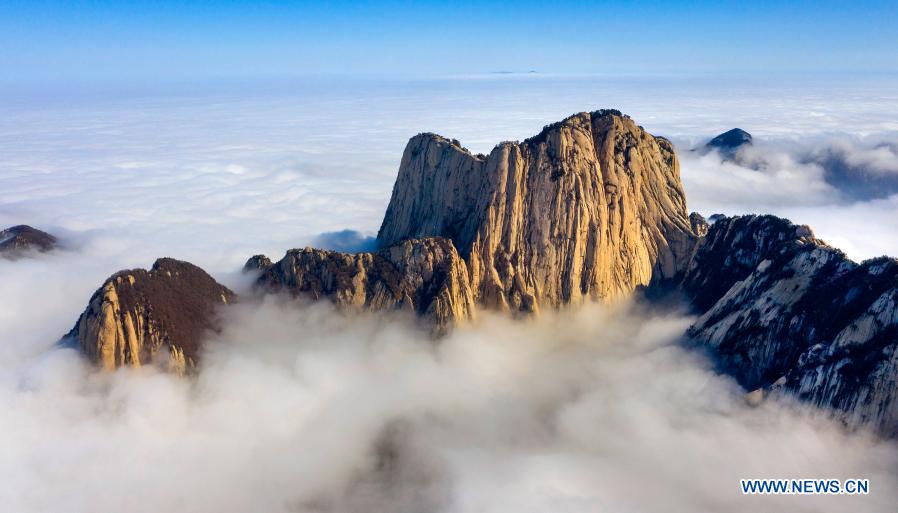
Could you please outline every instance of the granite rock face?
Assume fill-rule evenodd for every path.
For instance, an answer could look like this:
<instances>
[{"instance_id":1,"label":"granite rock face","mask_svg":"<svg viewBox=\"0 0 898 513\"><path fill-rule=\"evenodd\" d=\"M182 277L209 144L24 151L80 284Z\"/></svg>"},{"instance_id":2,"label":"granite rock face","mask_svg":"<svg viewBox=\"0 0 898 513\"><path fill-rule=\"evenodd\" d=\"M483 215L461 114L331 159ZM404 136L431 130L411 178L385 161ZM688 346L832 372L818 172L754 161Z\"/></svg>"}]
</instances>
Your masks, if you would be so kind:
<instances>
[{"instance_id":1,"label":"granite rock face","mask_svg":"<svg viewBox=\"0 0 898 513\"><path fill-rule=\"evenodd\" d=\"M56 248L58 241L54 236L42 231L26 225L19 225L0 231L0 257L11 259L17 259L29 252L47 252Z\"/></svg>"},{"instance_id":2,"label":"granite rock face","mask_svg":"<svg viewBox=\"0 0 898 513\"><path fill-rule=\"evenodd\" d=\"M92 361L105 370L111 370L123 366L137 367L155 362L166 365L175 372L184 373L195 367L204 333L215 328L215 311L218 306L230 303L235 299L234 293L218 283L201 269L189 263L168 258L163 258L156 261L149 271L142 269L120 271L109 278L92 296L87 307L67 337Z\"/></svg>"},{"instance_id":3,"label":"granite rock face","mask_svg":"<svg viewBox=\"0 0 898 513\"><path fill-rule=\"evenodd\" d=\"M758 389L794 395L817 406L834 409L850 425L869 424L892 436L898 432L898 261L886 257L855 264L840 251L815 238L809 229L772 216L746 216L722 219L712 225L683 276L682 287L702 314L688 333L693 340L712 349L724 367L749 389Z\"/></svg>"},{"instance_id":4,"label":"granite rock face","mask_svg":"<svg viewBox=\"0 0 898 513\"><path fill-rule=\"evenodd\" d=\"M405 241L373 253L345 253L310 248L289 250L283 259L267 268L258 279L257 285L268 291L286 291L295 296L303 296L318 299L327 298L343 309L372 310L407 310L432 322L437 332L445 331L455 322L473 318L475 309L473 293L465 264L450 241L444 238L426 238Z\"/></svg>"},{"instance_id":5,"label":"granite rock face","mask_svg":"<svg viewBox=\"0 0 898 513\"><path fill-rule=\"evenodd\" d=\"M539 135L519 143L506 142L496 146L488 156L473 155L454 141L430 133L412 137L404 152L392 197L378 235L380 247L389 247L405 240L433 236L450 238L467 265L476 303L499 310L531 312L590 299L607 300L624 297L655 280L672 278L687 260L695 241L680 179L678 162L670 141L649 134L617 110L577 114L545 128Z\"/></svg>"}]
</instances>

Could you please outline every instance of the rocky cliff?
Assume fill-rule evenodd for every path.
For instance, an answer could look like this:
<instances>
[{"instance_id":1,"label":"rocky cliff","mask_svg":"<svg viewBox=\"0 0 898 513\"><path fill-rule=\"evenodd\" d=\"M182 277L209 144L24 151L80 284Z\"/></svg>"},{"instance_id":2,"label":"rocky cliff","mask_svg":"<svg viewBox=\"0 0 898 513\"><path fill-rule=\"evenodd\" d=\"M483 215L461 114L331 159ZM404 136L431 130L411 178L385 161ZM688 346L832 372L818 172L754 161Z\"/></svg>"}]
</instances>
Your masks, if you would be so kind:
<instances>
[{"instance_id":1,"label":"rocky cliff","mask_svg":"<svg viewBox=\"0 0 898 513\"><path fill-rule=\"evenodd\" d=\"M593 299L611 299L626 296L638 287L675 275L688 257L694 241L676 156L669 141L647 133L619 111L605 111L577 114L545 128L539 135L519 143L506 142L496 146L488 156L473 155L454 141L430 133L413 137L405 149L389 205L377 238L382 248L418 237L441 236L451 240L467 264L475 301L489 308L516 311L530 311Z\"/></svg>"},{"instance_id":2,"label":"rocky cliff","mask_svg":"<svg viewBox=\"0 0 898 513\"><path fill-rule=\"evenodd\" d=\"M841 252L816 239L810 229L772 216L747 216L722 219L711 225L683 276L682 287L702 314L688 333L693 340L712 349L723 365L747 388L791 394L821 407L832 408L851 425L871 424L890 434L898 434L898 294L898 260L881 258L855 264Z\"/></svg>"},{"instance_id":3,"label":"rocky cliff","mask_svg":"<svg viewBox=\"0 0 898 513\"><path fill-rule=\"evenodd\" d=\"M265 265L267 258L257 255L247 262L246 268L258 268L263 272L257 282L262 288L273 291L288 291L296 296L301 295L315 299L326 298L345 309L386 310L404 309L432 321L438 332L444 331L456 321L474 317L474 299L466 266L449 239L442 238L426 238L404 241L374 253L351 254L307 248L290 250L278 263Z\"/></svg>"},{"instance_id":4,"label":"rocky cliff","mask_svg":"<svg viewBox=\"0 0 898 513\"><path fill-rule=\"evenodd\" d=\"M164 364L174 371L182 373L195 366L204 334L215 326L215 308L233 301L234 293L218 283L201 269L189 263L163 257L156 261L150 270L138 269L118 272L109 278L92 296L87 307L68 336L89 359L108 371L123 365L137 367L153 362Z\"/></svg>"},{"instance_id":5,"label":"rocky cliff","mask_svg":"<svg viewBox=\"0 0 898 513\"><path fill-rule=\"evenodd\" d=\"M19 258L30 252L46 252L56 248L58 241L54 236L42 231L26 225L17 225L0 231L0 257L11 259Z\"/></svg>"}]
</instances>

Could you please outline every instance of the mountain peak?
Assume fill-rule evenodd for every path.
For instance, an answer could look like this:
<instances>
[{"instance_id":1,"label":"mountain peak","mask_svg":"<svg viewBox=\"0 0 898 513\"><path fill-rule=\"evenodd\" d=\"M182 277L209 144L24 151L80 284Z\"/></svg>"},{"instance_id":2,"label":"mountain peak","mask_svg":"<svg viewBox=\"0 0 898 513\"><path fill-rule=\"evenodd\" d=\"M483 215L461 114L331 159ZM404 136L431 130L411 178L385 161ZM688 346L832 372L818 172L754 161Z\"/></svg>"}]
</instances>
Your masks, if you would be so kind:
<instances>
[{"instance_id":1,"label":"mountain peak","mask_svg":"<svg viewBox=\"0 0 898 513\"><path fill-rule=\"evenodd\" d=\"M539 134L524 141L501 143L487 157L475 157L448 139L436 136L411 138L404 152L392 197L378 235L378 244L384 248L408 239L436 236L449 238L468 264L478 303L503 310L536 311L540 305L556 306L590 298L605 299L627 295L638 287L676 274L694 237L679 176L679 166L671 145L665 139L654 137L617 110L578 113L545 127Z\"/></svg>"},{"instance_id":2,"label":"mountain peak","mask_svg":"<svg viewBox=\"0 0 898 513\"><path fill-rule=\"evenodd\" d=\"M235 298L234 293L218 283L202 269L190 263L170 258L159 258L149 271L142 269L124 270L114 274L95 292L75 326L68 335L90 359L105 369L112 369L124 365L138 367L156 360L161 352L169 358L168 364L180 373L193 367L199 354L200 342L206 331L214 327L214 308L230 302Z\"/></svg>"},{"instance_id":3,"label":"mountain peak","mask_svg":"<svg viewBox=\"0 0 898 513\"><path fill-rule=\"evenodd\" d=\"M704 146L709 149L716 149L722 152L728 153L732 153L745 145L753 145L753 139L751 134L739 128L733 128L713 138Z\"/></svg>"},{"instance_id":4,"label":"mountain peak","mask_svg":"<svg viewBox=\"0 0 898 513\"><path fill-rule=\"evenodd\" d=\"M0 231L0 256L15 259L30 251L42 252L46 252L56 248L58 242L57 238L50 234L26 225L17 225Z\"/></svg>"}]
</instances>

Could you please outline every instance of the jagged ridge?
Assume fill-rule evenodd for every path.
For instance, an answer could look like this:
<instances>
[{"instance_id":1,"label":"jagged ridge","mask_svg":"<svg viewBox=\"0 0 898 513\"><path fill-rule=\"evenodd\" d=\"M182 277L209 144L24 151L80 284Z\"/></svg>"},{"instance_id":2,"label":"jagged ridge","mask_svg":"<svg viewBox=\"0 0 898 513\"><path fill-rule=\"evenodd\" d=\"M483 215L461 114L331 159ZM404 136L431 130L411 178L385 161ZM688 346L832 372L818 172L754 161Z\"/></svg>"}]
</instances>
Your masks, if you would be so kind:
<instances>
[{"instance_id":1,"label":"jagged ridge","mask_svg":"<svg viewBox=\"0 0 898 513\"><path fill-rule=\"evenodd\" d=\"M454 321L474 318L474 302L465 265L450 241L444 238L426 238L406 241L374 253L351 254L307 248L290 250L279 262L263 268L257 283L263 288L276 291L285 290L295 295L304 295L315 299L328 298L340 307L373 310L405 309L433 321L438 332L446 331ZM260 259L256 255L247 263L247 267L256 266Z\"/></svg>"}]
</instances>

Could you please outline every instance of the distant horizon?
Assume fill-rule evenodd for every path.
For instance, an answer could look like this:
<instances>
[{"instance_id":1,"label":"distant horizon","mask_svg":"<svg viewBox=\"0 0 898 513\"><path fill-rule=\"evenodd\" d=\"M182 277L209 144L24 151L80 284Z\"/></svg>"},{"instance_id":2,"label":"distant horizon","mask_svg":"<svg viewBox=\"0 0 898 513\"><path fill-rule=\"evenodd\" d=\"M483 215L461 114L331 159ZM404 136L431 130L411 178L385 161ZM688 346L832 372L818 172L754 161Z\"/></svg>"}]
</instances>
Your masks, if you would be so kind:
<instances>
[{"instance_id":1,"label":"distant horizon","mask_svg":"<svg viewBox=\"0 0 898 513\"><path fill-rule=\"evenodd\" d=\"M681 80L710 78L719 79L807 78L824 76L829 78L853 81L860 79L898 77L898 69L862 70L837 69L817 70L702 70L664 71L602 71L586 72L564 71L545 71L535 69L531 70L491 70L434 74L425 72L365 71L293 72L248 74L232 73L164 75L133 75L61 77L0 76L0 86L61 85L108 85L141 83L150 84L202 83L212 81L239 82L257 82L320 79L404 80L413 81L485 79L492 78L550 78L554 79L603 78L614 80L637 79L677 79Z\"/></svg>"}]
</instances>

